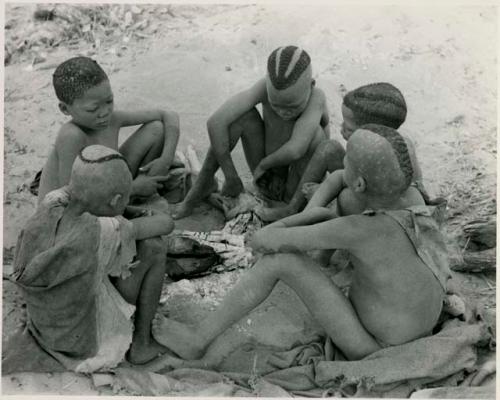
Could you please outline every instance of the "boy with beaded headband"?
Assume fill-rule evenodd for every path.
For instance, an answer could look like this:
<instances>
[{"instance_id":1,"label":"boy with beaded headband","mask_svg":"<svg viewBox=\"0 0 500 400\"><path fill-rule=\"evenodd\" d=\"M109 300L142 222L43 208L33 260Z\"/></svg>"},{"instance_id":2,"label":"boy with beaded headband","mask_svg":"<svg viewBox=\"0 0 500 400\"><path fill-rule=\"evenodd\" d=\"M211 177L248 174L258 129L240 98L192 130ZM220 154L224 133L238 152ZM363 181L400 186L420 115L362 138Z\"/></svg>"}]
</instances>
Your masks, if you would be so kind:
<instances>
[{"instance_id":1,"label":"boy with beaded headband","mask_svg":"<svg viewBox=\"0 0 500 400\"><path fill-rule=\"evenodd\" d=\"M133 198L144 198L155 194L167 177L168 172L174 161L174 157L179 135L179 118L175 112L156 109L126 112L113 109L114 98L107 75L95 61L87 57L74 57L59 65L53 75L53 85L59 101L60 111L73 118L61 127L42 173L38 195L40 203L47 193L68 184L72 164L77 155L84 147L94 144L100 144L120 151L126 159L134 178L131 194ZM117 141L121 127L143 125L120 146Z\"/></svg>"},{"instance_id":2,"label":"boy with beaded headband","mask_svg":"<svg viewBox=\"0 0 500 400\"><path fill-rule=\"evenodd\" d=\"M95 145L84 148L73 164L69 185L46 195L35 214L27 223L18 240L14 265L14 280L22 289L27 305L28 329L40 346L70 370L87 373L114 367L122 360L128 350L128 361L138 364L147 362L166 350L151 337L151 322L158 304L165 272L165 254L160 235L168 234L173 228L173 220L168 216L157 212L127 221L121 216L128 204L131 191L132 177L123 155L107 147ZM134 322L130 319L135 310Z\"/></svg>"},{"instance_id":3,"label":"boy with beaded headband","mask_svg":"<svg viewBox=\"0 0 500 400\"><path fill-rule=\"evenodd\" d=\"M371 124L359 129L348 139L344 173L346 183L356 196L366 202L373 211L345 217L333 218L331 210L323 208L311 209L276 222L256 232L251 244L254 250L264 254L226 297L218 308L193 328L158 315L153 322L153 334L156 339L184 359L198 359L213 340L267 298L279 280L291 287L305 304L334 343L349 360L360 359L384 347L408 342L431 334L441 312L449 271L444 240L427 207L409 204L402 210L400 206L400 196L408 189L413 171L405 140L392 128ZM344 249L349 252L354 268L353 278L348 297L331 281L305 252L315 249Z\"/></svg>"},{"instance_id":4,"label":"boy with beaded headband","mask_svg":"<svg viewBox=\"0 0 500 400\"><path fill-rule=\"evenodd\" d=\"M343 149L339 143L327 141L329 134L329 117L325 94L313 84L310 56L304 50L294 46L276 48L268 58L266 77L260 80L250 88L231 97L208 119L207 126L211 144L197 180L174 214L174 218L181 218L190 214L197 203L210 194L214 187L214 175L220 166L226 179L221 194L236 197L244 188L230 155L233 148L241 137L247 163L253 175L254 182L267 199L287 202L301 186L302 182L315 181L319 182L323 177L325 170L332 171L342 167ZM322 173L318 174L315 168L304 174L312 159ZM262 104L262 117L257 110L257 104Z\"/></svg>"}]
</instances>

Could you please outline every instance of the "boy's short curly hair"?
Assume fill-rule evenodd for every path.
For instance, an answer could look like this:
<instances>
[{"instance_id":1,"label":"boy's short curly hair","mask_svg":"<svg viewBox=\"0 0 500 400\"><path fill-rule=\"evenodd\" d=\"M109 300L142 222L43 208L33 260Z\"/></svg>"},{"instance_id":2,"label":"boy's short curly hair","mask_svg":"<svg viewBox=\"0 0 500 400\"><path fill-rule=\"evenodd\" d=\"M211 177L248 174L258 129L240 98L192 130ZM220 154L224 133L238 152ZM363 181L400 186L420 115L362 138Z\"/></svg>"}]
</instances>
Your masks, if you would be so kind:
<instances>
[{"instance_id":1,"label":"boy's short curly hair","mask_svg":"<svg viewBox=\"0 0 500 400\"><path fill-rule=\"evenodd\" d=\"M56 69L53 75L53 84L57 98L62 102L71 105L75 99L81 97L86 90L108 80L108 76L95 60L82 56L77 56L69 59L60 64Z\"/></svg>"},{"instance_id":2,"label":"boy's short curly hair","mask_svg":"<svg viewBox=\"0 0 500 400\"><path fill-rule=\"evenodd\" d=\"M346 94L343 100L344 105L350 109L353 113L355 122L359 125L371 123L384 125L396 129L398 129L405 120L407 113L407 106L403 95L396 87L389 83L381 82L362 86Z\"/></svg>"},{"instance_id":3,"label":"boy's short curly hair","mask_svg":"<svg viewBox=\"0 0 500 400\"><path fill-rule=\"evenodd\" d=\"M275 49L268 58L267 71L269 78L274 88L278 90L283 90L295 84L304 72L310 65L311 61L310 57L306 51L296 46L288 46Z\"/></svg>"}]
</instances>

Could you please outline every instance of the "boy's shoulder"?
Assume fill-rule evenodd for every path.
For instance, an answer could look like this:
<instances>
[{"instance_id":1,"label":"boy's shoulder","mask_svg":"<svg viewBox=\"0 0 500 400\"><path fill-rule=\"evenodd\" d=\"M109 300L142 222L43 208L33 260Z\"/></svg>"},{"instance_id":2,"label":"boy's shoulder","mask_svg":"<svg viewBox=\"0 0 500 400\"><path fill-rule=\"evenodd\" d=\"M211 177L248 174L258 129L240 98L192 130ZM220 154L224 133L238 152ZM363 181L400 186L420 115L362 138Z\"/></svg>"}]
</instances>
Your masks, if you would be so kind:
<instances>
[{"instance_id":1,"label":"boy's shoulder","mask_svg":"<svg viewBox=\"0 0 500 400\"><path fill-rule=\"evenodd\" d=\"M72 144L77 145L85 145L87 141L87 135L82 129L72 122L70 121L62 125L59 130L56 139L56 147L66 146Z\"/></svg>"},{"instance_id":2,"label":"boy's shoulder","mask_svg":"<svg viewBox=\"0 0 500 400\"><path fill-rule=\"evenodd\" d=\"M325 94L324 91L316 86L314 86L311 91L311 96L309 104L314 105L312 106L324 107L327 102L327 99Z\"/></svg>"},{"instance_id":3,"label":"boy's shoulder","mask_svg":"<svg viewBox=\"0 0 500 400\"><path fill-rule=\"evenodd\" d=\"M268 96L266 82L266 78L264 77L265 78L261 78L254 83L251 87L246 90L249 94L250 93L257 98L262 102L267 102L268 100Z\"/></svg>"},{"instance_id":4,"label":"boy's shoulder","mask_svg":"<svg viewBox=\"0 0 500 400\"><path fill-rule=\"evenodd\" d=\"M59 129L57 136L57 139L64 139L68 138L73 139L82 139L86 137L86 134L81 128L71 121L67 121L69 122L64 123Z\"/></svg>"}]
</instances>

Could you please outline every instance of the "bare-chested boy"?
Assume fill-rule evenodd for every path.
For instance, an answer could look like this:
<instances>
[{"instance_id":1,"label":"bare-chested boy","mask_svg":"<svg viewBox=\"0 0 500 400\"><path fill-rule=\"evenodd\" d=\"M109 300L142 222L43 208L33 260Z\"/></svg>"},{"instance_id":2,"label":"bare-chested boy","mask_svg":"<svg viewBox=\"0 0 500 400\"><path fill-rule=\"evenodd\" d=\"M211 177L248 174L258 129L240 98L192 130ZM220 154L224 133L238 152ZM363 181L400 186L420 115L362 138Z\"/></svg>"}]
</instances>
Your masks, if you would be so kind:
<instances>
[{"instance_id":1,"label":"bare-chested boy","mask_svg":"<svg viewBox=\"0 0 500 400\"><path fill-rule=\"evenodd\" d=\"M27 306L28 328L40 346L69 369L81 372L91 372L116 366L128 352L128 360L134 364L147 362L166 350L151 337L151 322L158 304L165 272L165 253L160 236L170 233L174 225L170 216L150 210L150 215L127 220L122 216L129 201L132 179L126 160L117 152L107 147L94 145L82 150L73 165L69 186L48 193L20 235L16 250L14 280L23 290Z\"/></svg>"},{"instance_id":2,"label":"bare-chested boy","mask_svg":"<svg viewBox=\"0 0 500 400\"><path fill-rule=\"evenodd\" d=\"M397 345L431 334L440 314L449 272L444 241L427 206L410 206L400 209L400 197L407 189L412 179L413 170L406 142L394 129L375 124L364 126L353 133L348 140L343 172L345 181L357 199L365 203L371 212L332 219L332 211L326 208L311 209L275 222L256 233L251 244L254 250L265 254L242 278L217 309L193 328L158 315L153 322L153 334L156 339L184 359L198 359L213 340L267 298L279 280L294 290L339 349L351 360L360 359L386 346ZM349 252L354 269L348 298L340 290L304 252L314 249L344 249Z\"/></svg>"},{"instance_id":3,"label":"bare-chested boy","mask_svg":"<svg viewBox=\"0 0 500 400\"><path fill-rule=\"evenodd\" d=\"M343 101L342 108L343 122L341 132L344 139L348 140L355 130L365 124L374 123L398 129L406 119L407 109L405 100L401 92L394 86L388 83L381 82L362 86L346 94ZM337 198L337 212L339 216L361 213L366 209L366 204L362 202L353 195L352 191L343 180L343 173L339 170L328 176L318 188L307 205L306 209L320 206L325 206L333 200ZM413 170L412 183L405 193L401 197L401 206L403 209L406 205L430 203L429 197L422 183L422 173L417 159L412 141L408 137L403 136L408 149Z\"/></svg>"},{"instance_id":4,"label":"bare-chested boy","mask_svg":"<svg viewBox=\"0 0 500 400\"><path fill-rule=\"evenodd\" d=\"M325 95L314 83L312 76L311 61L309 55L303 50L294 46L276 48L268 58L266 77L260 80L250 88L230 98L209 118L207 126L211 144L198 178L184 200L173 214L175 218L181 218L191 214L194 207L214 189L214 175L220 166L225 176L225 182L221 194L234 197L243 191L243 184L238 175L230 153L240 138L242 143L247 163L253 175L255 184L268 199L278 201L288 201L301 186L301 182L315 181L319 182L323 177L325 170L333 171L342 167L343 149L339 143L327 141L329 134L328 126L329 118ZM306 176L302 176L317 149L314 161L323 173L318 175L313 167ZM262 117L255 107L262 104Z\"/></svg>"},{"instance_id":5,"label":"bare-chested boy","mask_svg":"<svg viewBox=\"0 0 500 400\"><path fill-rule=\"evenodd\" d=\"M179 118L175 112L156 109L126 112L114 110L114 98L108 77L101 67L93 60L87 57L74 57L64 62L57 67L53 75L53 85L59 101L59 109L72 119L61 127L42 173L38 197L40 203L49 191L62 187L68 183L74 159L84 147L94 144L100 144L119 151L126 159L133 175L132 198L148 197L156 193L172 165L179 136ZM118 143L119 131L123 126L143 125L119 147Z\"/></svg>"}]
</instances>

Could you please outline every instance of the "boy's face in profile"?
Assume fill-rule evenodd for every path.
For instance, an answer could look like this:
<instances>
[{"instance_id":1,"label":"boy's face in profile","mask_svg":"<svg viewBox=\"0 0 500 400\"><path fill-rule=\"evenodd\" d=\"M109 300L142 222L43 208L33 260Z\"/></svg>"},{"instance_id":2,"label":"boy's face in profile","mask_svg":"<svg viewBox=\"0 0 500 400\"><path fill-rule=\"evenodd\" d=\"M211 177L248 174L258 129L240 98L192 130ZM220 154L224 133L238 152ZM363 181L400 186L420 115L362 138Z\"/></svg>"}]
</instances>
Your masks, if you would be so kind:
<instances>
[{"instance_id":1,"label":"boy's face in profile","mask_svg":"<svg viewBox=\"0 0 500 400\"><path fill-rule=\"evenodd\" d=\"M295 84L288 88L283 90L276 90L267 77L266 82L269 103L271 107L278 116L285 121L294 120L298 118L306 108L311 94L312 87L312 83L310 79L299 79Z\"/></svg>"},{"instance_id":2,"label":"boy's face in profile","mask_svg":"<svg viewBox=\"0 0 500 400\"><path fill-rule=\"evenodd\" d=\"M62 112L72 117L74 123L92 130L100 130L106 128L109 124L113 108L113 93L109 81L107 80L95 86L90 88L80 97L75 99L71 105L61 102L60 107Z\"/></svg>"},{"instance_id":3,"label":"boy's face in profile","mask_svg":"<svg viewBox=\"0 0 500 400\"><path fill-rule=\"evenodd\" d=\"M341 129L341 133L344 139L348 141L349 138L358 127L358 125L356 124L354 115L351 109L346 106L342 103L342 111L343 121Z\"/></svg>"}]
</instances>

